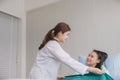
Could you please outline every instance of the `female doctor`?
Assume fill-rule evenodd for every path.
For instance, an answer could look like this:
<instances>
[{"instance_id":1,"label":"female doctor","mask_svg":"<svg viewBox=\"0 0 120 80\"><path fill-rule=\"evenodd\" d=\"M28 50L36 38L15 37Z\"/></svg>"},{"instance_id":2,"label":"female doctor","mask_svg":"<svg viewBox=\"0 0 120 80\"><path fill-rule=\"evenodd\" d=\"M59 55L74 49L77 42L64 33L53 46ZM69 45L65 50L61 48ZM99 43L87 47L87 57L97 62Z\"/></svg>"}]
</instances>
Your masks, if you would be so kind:
<instances>
[{"instance_id":1,"label":"female doctor","mask_svg":"<svg viewBox=\"0 0 120 80\"><path fill-rule=\"evenodd\" d=\"M52 29L48 32L39 48L39 50L38 54L36 58L36 60L31 70L30 75L30 79L35 80L33 79L44 80L57 80L57 77L59 69L61 63L63 63L67 65L76 71L83 75L87 72L86 71L95 73L100 74L104 73L100 70L101 69L86 66L74 59L66 52L63 50L59 43L61 42L64 43L68 37L69 33L70 35L70 30L71 30L68 24L64 23L65 22L61 22L59 23Z\"/></svg>"}]
</instances>

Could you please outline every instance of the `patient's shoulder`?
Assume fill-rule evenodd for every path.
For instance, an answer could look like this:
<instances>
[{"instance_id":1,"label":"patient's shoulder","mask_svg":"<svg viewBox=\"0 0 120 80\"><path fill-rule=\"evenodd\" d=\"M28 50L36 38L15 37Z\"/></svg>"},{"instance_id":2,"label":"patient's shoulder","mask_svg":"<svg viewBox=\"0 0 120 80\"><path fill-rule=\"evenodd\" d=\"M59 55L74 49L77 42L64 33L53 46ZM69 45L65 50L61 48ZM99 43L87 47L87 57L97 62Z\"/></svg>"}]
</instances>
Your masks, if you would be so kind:
<instances>
[{"instance_id":1,"label":"patient's shoulder","mask_svg":"<svg viewBox=\"0 0 120 80\"><path fill-rule=\"evenodd\" d=\"M107 69L103 64L101 68L103 72L108 74L109 75L110 75L109 71Z\"/></svg>"}]
</instances>

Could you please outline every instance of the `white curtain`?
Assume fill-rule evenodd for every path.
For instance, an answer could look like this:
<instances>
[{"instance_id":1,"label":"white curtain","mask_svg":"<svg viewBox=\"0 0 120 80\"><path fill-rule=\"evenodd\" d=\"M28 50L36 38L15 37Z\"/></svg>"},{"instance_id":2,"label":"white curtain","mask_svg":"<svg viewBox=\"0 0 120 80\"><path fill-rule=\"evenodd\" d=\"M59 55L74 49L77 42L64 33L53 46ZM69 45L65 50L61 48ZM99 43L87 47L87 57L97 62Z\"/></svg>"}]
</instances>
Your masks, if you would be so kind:
<instances>
[{"instance_id":1,"label":"white curtain","mask_svg":"<svg viewBox=\"0 0 120 80\"><path fill-rule=\"evenodd\" d=\"M5 79L16 78L16 64L17 48L17 38L18 36L17 37L18 33L17 35L18 31L18 18L12 16L4 13L2 12L0 12L0 80Z\"/></svg>"}]
</instances>

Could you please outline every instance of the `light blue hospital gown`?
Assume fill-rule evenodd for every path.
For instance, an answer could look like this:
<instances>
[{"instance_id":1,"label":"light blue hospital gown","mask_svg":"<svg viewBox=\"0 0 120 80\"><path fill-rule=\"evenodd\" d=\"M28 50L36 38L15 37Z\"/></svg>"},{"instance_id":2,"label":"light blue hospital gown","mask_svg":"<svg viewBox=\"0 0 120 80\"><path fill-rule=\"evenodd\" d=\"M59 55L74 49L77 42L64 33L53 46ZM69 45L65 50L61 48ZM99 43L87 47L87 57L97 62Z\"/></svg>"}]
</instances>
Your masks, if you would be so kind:
<instances>
[{"instance_id":1,"label":"light blue hospital gown","mask_svg":"<svg viewBox=\"0 0 120 80\"><path fill-rule=\"evenodd\" d=\"M57 78L58 72L61 62L69 66L73 69L81 74L85 74L86 70L87 72L88 66L86 66L76 60L73 59L68 53L63 50L58 42L54 40L52 40L48 42L38 53L37 57L33 66L32 67L30 74L30 79L33 80L56 80Z\"/></svg>"}]
</instances>

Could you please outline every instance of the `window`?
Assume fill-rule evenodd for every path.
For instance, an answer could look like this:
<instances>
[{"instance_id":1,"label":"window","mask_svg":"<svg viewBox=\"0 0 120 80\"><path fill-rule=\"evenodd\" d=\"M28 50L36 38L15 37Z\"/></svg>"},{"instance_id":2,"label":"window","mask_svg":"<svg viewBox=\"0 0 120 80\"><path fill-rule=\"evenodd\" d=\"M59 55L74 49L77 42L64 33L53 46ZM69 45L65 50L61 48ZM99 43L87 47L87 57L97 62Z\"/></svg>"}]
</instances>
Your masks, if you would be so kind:
<instances>
[{"instance_id":1,"label":"window","mask_svg":"<svg viewBox=\"0 0 120 80\"><path fill-rule=\"evenodd\" d=\"M6 14L2 12L0 12L0 80L2 79L6 79L10 78L8 79L12 78L16 78L16 63L17 47L17 43L18 27L18 21L19 19L10 15Z\"/></svg>"}]
</instances>

